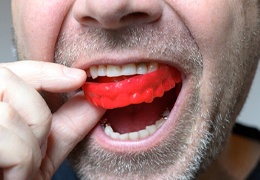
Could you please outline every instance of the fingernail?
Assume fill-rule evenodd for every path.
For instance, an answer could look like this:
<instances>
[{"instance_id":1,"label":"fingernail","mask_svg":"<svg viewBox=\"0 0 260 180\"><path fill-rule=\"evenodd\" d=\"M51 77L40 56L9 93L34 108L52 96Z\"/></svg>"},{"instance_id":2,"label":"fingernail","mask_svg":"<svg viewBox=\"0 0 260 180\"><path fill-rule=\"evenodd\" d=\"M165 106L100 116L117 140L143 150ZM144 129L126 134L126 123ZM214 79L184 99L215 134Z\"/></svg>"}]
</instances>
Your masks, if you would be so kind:
<instances>
[{"instance_id":1,"label":"fingernail","mask_svg":"<svg viewBox=\"0 0 260 180\"><path fill-rule=\"evenodd\" d=\"M64 69L64 73L69 77L74 79L78 79L84 77L82 76L86 76L86 74L83 70L74 68L70 68L66 67Z\"/></svg>"}]
</instances>

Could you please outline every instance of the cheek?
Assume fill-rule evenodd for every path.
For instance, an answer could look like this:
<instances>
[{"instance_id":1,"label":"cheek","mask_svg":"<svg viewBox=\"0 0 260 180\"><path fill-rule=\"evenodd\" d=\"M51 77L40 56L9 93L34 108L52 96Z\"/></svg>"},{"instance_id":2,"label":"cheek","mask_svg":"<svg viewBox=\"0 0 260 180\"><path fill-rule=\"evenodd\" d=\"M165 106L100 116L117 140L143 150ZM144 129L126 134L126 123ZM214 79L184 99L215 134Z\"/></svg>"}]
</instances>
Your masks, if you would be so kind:
<instances>
[{"instance_id":1,"label":"cheek","mask_svg":"<svg viewBox=\"0 0 260 180\"><path fill-rule=\"evenodd\" d=\"M240 31L241 27L237 28L237 20L238 18L236 13L241 5L241 0L232 1L234 0L187 0L183 1L175 0L169 1L169 4L171 4L185 23L190 32L192 36L196 42L199 48L203 58L203 62L202 91L208 96L201 95L204 99L206 105L210 104L213 100L212 97L217 97L215 93L219 90L215 89L210 85L212 80L221 87L218 83L223 78L216 75L227 74L229 69L222 67L232 63L232 59L224 58L221 57L223 52L231 48L231 44L235 43L238 39L237 32ZM220 70L224 72L225 73L220 73Z\"/></svg>"},{"instance_id":2,"label":"cheek","mask_svg":"<svg viewBox=\"0 0 260 180\"><path fill-rule=\"evenodd\" d=\"M19 51L23 53L22 57L26 57L27 59L31 59L45 61L53 61L54 50L57 38L59 36L60 28L65 17L73 1L67 0L66 1L60 0L50 0L46 1L42 0L13 0L12 5L13 18L14 28L16 33L18 46Z\"/></svg>"},{"instance_id":3,"label":"cheek","mask_svg":"<svg viewBox=\"0 0 260 180\"><path fill-rule=\"evenodd\" d=\"M225 44L229 36L232 34L234 21L232 12L233 10L233 4L230 4L230 1L224 0L209 1L207 0L198 0L200 1L189 0L183 1L173 0L171 2L174 7L176 7L175 11L176 10L183 20L194 38L203 54L207 54L208 50L217 49Z\"/></svg>"},{"instance_id":4,"label":"cheek","mask_svg":"<svg viewBox=\"0 0 260 180\"><path fill-rule=\"evenodd\" d=\"M203 77L206 82L216 74L225 74L228 70L225 65L230 65L235 63L232 58L228 58L229 54L232 54L232 49L237 43L241 37L241 33L238 32L243 31L244 26L239 25L244 19L239 16L240 13L243 8L243 4L241 0L217 0L213 1L205 0L197 0L199 1L188 0L184 1L172 0L173 6L184 21L192 36L196 42L199 48L203 58Z\"/></svg>"}]
</instances>

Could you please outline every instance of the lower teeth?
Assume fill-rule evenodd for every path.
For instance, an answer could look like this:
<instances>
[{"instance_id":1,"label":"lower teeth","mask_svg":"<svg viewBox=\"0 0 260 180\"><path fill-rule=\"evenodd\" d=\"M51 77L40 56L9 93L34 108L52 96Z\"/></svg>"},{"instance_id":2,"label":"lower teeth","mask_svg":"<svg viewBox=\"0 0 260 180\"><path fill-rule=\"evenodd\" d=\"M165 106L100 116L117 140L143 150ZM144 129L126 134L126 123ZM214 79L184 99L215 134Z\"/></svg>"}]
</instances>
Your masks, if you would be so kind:
<instances>
[{"instance_id":1,"label":"lower teeth","mask_svg":"<svg viewBox=\"0 0 260 180\"><path fill-rule=\"evenodd\" d=\"M137 131L139 132L132 132L123 134L117 133L119 132L114 132L112 128L109 124L106 123L106 120L102 120L102 123L104 128L105 134L113 139L126 140L136 140L143 139L151 135L156 131L164 124L167 119L169 115L170 112L167 108L161 115L163 116L159 120L155 122L155 124L148 126L145 127L147 128Z\"/></svg>"}]
</instances>

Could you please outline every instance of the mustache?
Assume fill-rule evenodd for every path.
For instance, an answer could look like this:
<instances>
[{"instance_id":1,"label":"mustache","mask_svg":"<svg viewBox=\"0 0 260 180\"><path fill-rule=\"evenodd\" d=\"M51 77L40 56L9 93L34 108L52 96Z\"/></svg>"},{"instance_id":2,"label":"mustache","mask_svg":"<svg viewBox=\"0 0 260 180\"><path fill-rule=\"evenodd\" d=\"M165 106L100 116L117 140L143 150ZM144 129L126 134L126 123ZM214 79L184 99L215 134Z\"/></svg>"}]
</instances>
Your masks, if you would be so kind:
<instances>
[{"instance_id":1,"label":"mustache","mask_svg":"<svg viewBox=\"0 0 260 180\"><path fill-rule=\"evenodd\" d=\"M202 67L202 57L196 43L187 29L180 28L172 26L167 27L155 26L149 25L151 26L135 27L126 27L122 29L116 29L116 30L96 28L74 29L62 34L59 36L55 51L55 62L61 64L68 66L70 66L76 61L79 56L87 57L90 60L94 55L108 53L122 53L129 52L145 54L146 58L159 59L185 61L185 63L179 63L183 66L196 67Z\"/></svg>"}]
</instances>

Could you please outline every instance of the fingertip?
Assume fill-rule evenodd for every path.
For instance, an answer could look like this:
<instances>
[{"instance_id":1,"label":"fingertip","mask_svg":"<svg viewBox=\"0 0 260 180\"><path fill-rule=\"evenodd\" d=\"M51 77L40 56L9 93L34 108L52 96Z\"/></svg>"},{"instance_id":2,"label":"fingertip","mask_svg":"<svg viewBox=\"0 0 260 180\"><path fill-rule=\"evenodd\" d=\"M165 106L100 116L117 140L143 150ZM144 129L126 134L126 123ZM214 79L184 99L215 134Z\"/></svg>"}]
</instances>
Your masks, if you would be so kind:
<instances>
[{"instance_id":1,"label":"fingertip","mask_svg":"<svg viewBox=\"0 0 260 180\"><path fill-rule=\"evenodd\" d=\"M83 70L75 68L71 68L67 67L64 66L63 71L66 76L73 79L78 80L80 79L85 81L87 77L86 72Z\"/></svg>"}]
</instances>

